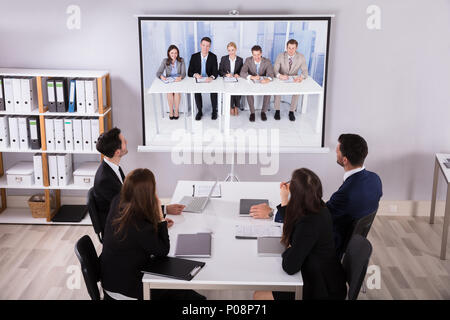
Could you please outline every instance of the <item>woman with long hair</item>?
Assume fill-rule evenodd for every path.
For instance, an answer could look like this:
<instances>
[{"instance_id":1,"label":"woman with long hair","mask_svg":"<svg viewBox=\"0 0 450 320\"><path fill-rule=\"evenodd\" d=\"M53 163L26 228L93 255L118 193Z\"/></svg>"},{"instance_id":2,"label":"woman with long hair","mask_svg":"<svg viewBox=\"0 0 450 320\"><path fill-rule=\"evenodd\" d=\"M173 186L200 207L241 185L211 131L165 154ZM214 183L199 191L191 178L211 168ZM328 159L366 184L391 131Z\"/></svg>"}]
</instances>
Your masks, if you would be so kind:
<instances>
[{"instance_id":1,"label":"woman with long hair","mask_svg":"<svg viewBox=\"0 0 450 320\"><path fill-rule=\"evenodd\" d=\"M319 177L309 169L304 168L293 171L290 182L280 184L281 205L278 209L284 216L283 234L281 242L286 248L282 255L282 266L284 271L291 275L301 271L304 284L303 289L303 299L345 299L347 290L345 274L341 264L336 255L334 242L331 216L322 199L322 187ZM255 299L293 299L295 294L288 292L255 292Z\"/></svg>"}]
</instances>

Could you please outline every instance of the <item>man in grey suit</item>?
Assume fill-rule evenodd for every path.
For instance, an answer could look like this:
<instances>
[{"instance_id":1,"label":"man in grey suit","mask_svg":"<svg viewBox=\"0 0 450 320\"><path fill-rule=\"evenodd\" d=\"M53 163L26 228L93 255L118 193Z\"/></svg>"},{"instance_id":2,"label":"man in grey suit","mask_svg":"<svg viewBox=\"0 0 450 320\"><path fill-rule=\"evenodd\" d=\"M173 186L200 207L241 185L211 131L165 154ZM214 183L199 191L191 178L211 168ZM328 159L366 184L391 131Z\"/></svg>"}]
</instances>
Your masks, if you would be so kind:
<instances>
[{"instance_id":1,"label":"man in grey suit","mask_svg":"<svg viewBox=\"0 0 450 320\"><path fill-rule=\"evenodd\" d=\"M275 76L281 80L288 80L290 75L293 77L293 81L298 83L307 78L308 76L308 71L305 56L297 51L298 43L295 39L292 39L287 42L286 51L278 55L274 65ZM290 121L295 121L294 112L298 103L299 95L293 95L292 97L289 115ZM280 121L280 108L281 96L277 95L274 100L275 112L275 119ZM301 74L298 76L299 70L301 70Z\"/></svg>"},{"instance_id":2,"label":"man in grey suit","mask_svg":"<svg viewBox=\"0 0 450 320\"><path fill-rule=\"evenodd\" d=\"M272 64L270 60L266 58L262 57L262 47L256 45L251 48L252 53L252 57L248 57L245 61L240 73L240 76L250 81L251 80L264 84L272 81L274 76L274 72ZM263 99L263 106L261 112L261 120L266 122L267 118L266 113L268 109L270 101L270 95L265 95ZM249 118L250 122L255 122L255 117L254 96L247 96L247 99L251 113Z\"/></svg>"}]
</instances>

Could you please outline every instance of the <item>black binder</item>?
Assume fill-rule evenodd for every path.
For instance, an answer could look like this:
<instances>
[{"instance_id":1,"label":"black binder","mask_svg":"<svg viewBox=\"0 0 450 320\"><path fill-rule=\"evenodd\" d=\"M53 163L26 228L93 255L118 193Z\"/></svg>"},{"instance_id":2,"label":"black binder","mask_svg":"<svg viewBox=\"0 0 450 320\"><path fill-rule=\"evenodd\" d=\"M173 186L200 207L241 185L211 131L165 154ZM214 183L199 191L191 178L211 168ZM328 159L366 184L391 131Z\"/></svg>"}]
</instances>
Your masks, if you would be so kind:
<instances>
[{"instance_id":1,"label":"black binder","mask_svg":"<svg viewBox=\"0 0 450 320\"><path fill-rule=\"evenodd\" d=\"M4 78L0 77L0 111L5 111L5 103L4 96L3 83L3 79Z\"/></svg>"},{"instance_id":2,"label":"black binder","mask_svg":"<svg viewBox=\"0 0 450 320\"><path fill-rule=\"evenodd\" d=\"M170 257L153 257L150 261L144 268L143 273L147 273L177 279L189 281L204 267L205 263L197 261L178 258Z\"/></svg>"},{"instance_id":3,"label":"black binder","mask_svg":"<svg viewBox=\"0 0 450 320\"><path fill-rule=\"evenodd\" d=\"M30 143L31 149L36 150L41 149L41 140L40 127L40 123L38 117L29 117L27 122L28 130L30 137Z\"/></svg>"}]
</instances>

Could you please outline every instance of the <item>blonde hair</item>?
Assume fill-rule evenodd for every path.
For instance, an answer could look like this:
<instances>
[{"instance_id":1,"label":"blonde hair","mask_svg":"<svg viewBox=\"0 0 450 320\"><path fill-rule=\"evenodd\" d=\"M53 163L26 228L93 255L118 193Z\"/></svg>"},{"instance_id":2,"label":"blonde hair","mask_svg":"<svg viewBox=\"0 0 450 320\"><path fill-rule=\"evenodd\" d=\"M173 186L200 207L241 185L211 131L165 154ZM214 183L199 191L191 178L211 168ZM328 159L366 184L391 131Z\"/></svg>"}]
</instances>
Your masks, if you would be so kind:
<instances>
[{"instance_id":1,"label":"blonde hair","mask_svg":"<svg viewBox=\"0 0 450 320\"><path fill-rule=\"evenodd\" d=\"M227 44L227 48L231 46L232 47L234 47L237 51L237 47L235 43L234 42L230 42Z\"/></svg>"}]
</instances>

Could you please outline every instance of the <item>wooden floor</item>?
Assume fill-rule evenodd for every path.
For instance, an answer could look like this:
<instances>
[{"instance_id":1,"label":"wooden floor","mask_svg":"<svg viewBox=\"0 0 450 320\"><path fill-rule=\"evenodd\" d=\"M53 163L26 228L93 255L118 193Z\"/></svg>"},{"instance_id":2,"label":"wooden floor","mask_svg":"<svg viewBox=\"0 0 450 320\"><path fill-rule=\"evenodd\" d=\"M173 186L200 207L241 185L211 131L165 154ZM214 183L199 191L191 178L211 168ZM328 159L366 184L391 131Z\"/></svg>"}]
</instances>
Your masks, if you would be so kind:
<instances>
[{"instance_id":1,"label":"wooden floor","mask_svg":"<svg viewBox=\"0 0 450 320\"><path fill-rule=\"evenodd\" d=\"M79 271L79 264L74 252L74 245L81 236L88 234L93 241L99 254L101 250L101 246L91 226L0 225L0 299L90 299L80 273L80 289L69 289L67 282L74 284L70 266L75 266ZM381 273L381 289L367 289L367 293L360 293L359 299L450 299L450 250L447 250L448 261L439 260L441 234L443 218L437 218L434 225L429 225L427 217L400 217L378 216L375 221L368 237L374 248L370 264L379 266ZM251 297L251 292L211 292L201 291L210 299L238 299Z\"/></svg>"}]
</instances>

